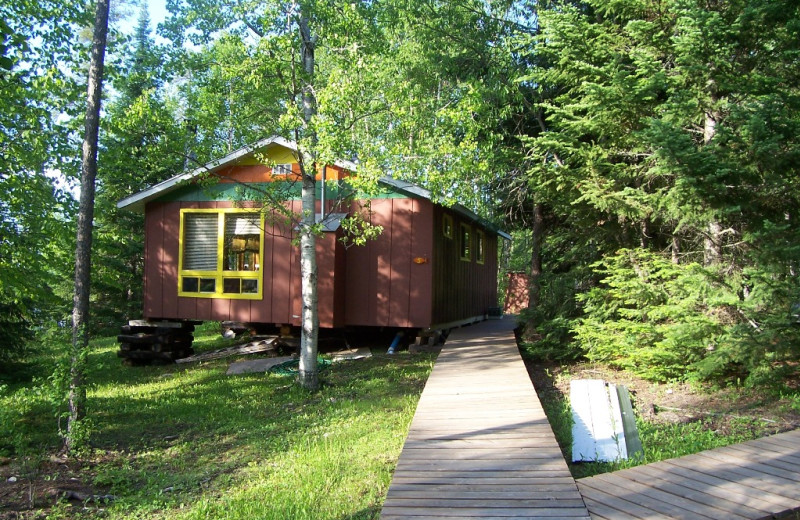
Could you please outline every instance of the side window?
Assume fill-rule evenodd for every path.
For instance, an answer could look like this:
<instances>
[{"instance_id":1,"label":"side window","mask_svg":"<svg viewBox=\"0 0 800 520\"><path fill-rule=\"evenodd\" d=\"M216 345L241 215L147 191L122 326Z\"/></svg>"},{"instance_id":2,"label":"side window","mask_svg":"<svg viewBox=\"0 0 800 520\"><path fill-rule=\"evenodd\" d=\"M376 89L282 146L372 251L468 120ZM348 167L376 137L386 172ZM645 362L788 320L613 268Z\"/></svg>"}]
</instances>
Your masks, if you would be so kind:
<instances>
[{"instance_id":1,"label":"side window","mask_svg":"<svg viewBox=\"0 0 800 520\"><path fill-rule=\"evenodd\" d=\"M453 220L451 215L444 214L442 224L442 232L445 238L452 239L453 237Z\"/></svg>"},{"instance_id":2,"label":"side window","mask_svg":"<svg viewBox=\"0 0 800 520\"><path fill-rule=\"evenodd\" d=\"M275 165L272 169L273 175L287 176L292 174L292 163L280 163Z\"/></svg>"},{"instance_id":3,"label":"side window","mask_svg":"<svg viewBox=\"0 0 800 520\"><path fill-rule=\"evenodd\" d=\"M258 215L242 215L228 212L225 216L225 235L224 240L225 254L224 271L258 271L260 267L260 224Z\"/></svg>"},{"instance_id":4,"label":"side window","mask_svg":"<svg viewBox=\"0 0 800 520\"><path fill-rule=\"evenodd\" d=\"M471 227L465 224L460 224L460 239L459 243L460 249L460 256L461 260L467 261L471 261L472 257L472 232Z\"/></svg>"},{"instance_id":5,"label":"side window","mask_svg":"<svg viewBox=\"0 0 800 520\"><path fill-rule=\"evenodd\" d=\"M475 238L476 238L475 248L476 262L480 264L485 264L485 233L481 230L476 230Z\"/></svg>"}]
</instances>

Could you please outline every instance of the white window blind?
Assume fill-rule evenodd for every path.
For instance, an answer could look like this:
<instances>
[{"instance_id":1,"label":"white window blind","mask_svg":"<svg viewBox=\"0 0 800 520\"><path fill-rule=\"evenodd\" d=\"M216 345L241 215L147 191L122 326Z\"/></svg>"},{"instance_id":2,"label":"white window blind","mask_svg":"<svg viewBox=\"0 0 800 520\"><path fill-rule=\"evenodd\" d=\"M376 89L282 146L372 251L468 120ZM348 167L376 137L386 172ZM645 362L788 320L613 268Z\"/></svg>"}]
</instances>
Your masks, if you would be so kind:
<instances>
[{"instance_id":1,"label":"white window blind","mask_svg":"<svg viewBox=\"0 0 800 520\"><path fill-rule=\"evenodd\" d=\"M183 269L193 271L217 271L218 247L218 215L214 213L188 213L184 215L183 260Z\"/></svg>"},{"instance_id":2,"label":"white window blind","mask_svg":"<svg viewBox=\"0 0 800 520\"><path fill-rule=\"evenodd\" d=\"M244 235L260 235L259 223L260 219L258 214L252 215L234 215L226 215L225 232L226 236L230 236L235 235L239 236Z\"/></svg>"}]
</instances>

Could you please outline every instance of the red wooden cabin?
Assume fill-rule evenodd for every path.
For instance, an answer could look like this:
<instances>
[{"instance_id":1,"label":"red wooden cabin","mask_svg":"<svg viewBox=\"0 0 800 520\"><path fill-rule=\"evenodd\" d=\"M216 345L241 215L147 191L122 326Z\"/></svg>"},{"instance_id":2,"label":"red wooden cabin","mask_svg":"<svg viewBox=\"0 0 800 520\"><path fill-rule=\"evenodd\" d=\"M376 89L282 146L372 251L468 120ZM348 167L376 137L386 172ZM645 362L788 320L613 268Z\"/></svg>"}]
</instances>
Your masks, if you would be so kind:
<instances>
[{"instance_id":1,"label":"red wooden cabin","mask_svg":"<svg viewBox=\"0 0 800 520\"><path fill-rule=\"evenodd\" d=\"M293 227L273 222L254 203L242 202L241 187L288 181L297 171L295 144L273 136L198 169L176 176L119 202L118 207L145 213L144 318L151 320L229 321L278 326L300 324L300 285L298 248L291 242L295 234ZM443 329L484 319L497 304L498 236L505 236L462 207L446 208L432 202L429 192L411 184L387 178L380 180L381 194L370 199L372 223L384 226L381 236L363 246L346 247L341 241L343 210L334 213L331 193L354 167L346 162L328 166L318 176L327 190L318 195L318 208L327 229L317 240L319 316L321 328L361 326L418 329ZM289 194L285 203L299 212L300 201Z\"/></svg>"}]
</instances>

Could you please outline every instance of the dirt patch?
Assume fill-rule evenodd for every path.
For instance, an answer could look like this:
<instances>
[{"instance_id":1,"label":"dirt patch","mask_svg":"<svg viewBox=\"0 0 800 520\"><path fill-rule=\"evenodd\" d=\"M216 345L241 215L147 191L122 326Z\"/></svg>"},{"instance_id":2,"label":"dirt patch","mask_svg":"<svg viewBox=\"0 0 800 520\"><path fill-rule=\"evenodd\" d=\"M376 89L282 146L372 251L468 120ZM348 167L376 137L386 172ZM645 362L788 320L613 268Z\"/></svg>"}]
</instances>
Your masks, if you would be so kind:
<instances>
[{"instance_id":1,"label":"dirt patch","mask_svg":"<svg viewBox=\"0 0 800 520\"><path fill-rule=\"evenodd\" d=\"M101 490L83 481L86 476L86 470L78 462L55 459L36 462L26 460L21 462L7 459L0 459L0 520L45 519L57 504L64 508L78 510L90 510L99 511L105 502L114 499Z\"/></svg>"},{"instance_id":2,"label":"dirt patch","mask_svg":"<svg viewBox=\"0 0 800 520\"><path fill-rule=\"evenodd\" d=\"M569 387L571 379L600 379L627 387L631 394L635 410L647 421L657 423L683 423L703 421L711 428L723 435L731 430L732 423L749 420L754 436L762 436L800 428L800 412L792 408L790 400L777 398L774 393L760 389L733 387L719 389L701 387L683 383L661 384L649 382L623 371L617 371L601 365L590 363L578 363L567 365L552 363L533 362L526 360L528 371L541 399L562 398L569 395Z\"/></svg>"}]
</instances>

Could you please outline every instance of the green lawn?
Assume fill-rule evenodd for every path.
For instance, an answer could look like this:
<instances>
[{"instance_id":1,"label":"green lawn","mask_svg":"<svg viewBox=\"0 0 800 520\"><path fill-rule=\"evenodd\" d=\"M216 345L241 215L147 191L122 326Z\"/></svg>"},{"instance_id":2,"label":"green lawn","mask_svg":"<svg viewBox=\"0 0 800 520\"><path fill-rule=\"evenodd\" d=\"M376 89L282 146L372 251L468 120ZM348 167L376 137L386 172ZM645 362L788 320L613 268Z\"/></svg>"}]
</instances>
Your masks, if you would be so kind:
<instances>
[{"instance_id":1,"label":"green lawn","mask_svg":"<svg viewBox=\"0 0 800 520\"><path fill-rule=\"evenodd\" d=\"M65 506L50 510L50 518L73 518L254 519L377 519L417 401L435 359L429 355L378 355L370 359L335 363L323 376L323 389L313 394L297 388L291 378L262 374L225 376L230 359L196 364L159 367L123 367L115 355L117 346L109 339L95 342L90 366L89 415L92 421L91 450L84 458L79 475L82 482L117 498L112 503L79 509ZM16 441L0 448L7 453L43 459L58 446L56 423L45 392L37 392L28 387L6 388L0 394L0 404L5 409L2 439L15 434ZM39 479L51 478L35 468L32 472ZM210 341L209 336L198 340L198 345Z\"/></svg>"}]
</instances>

